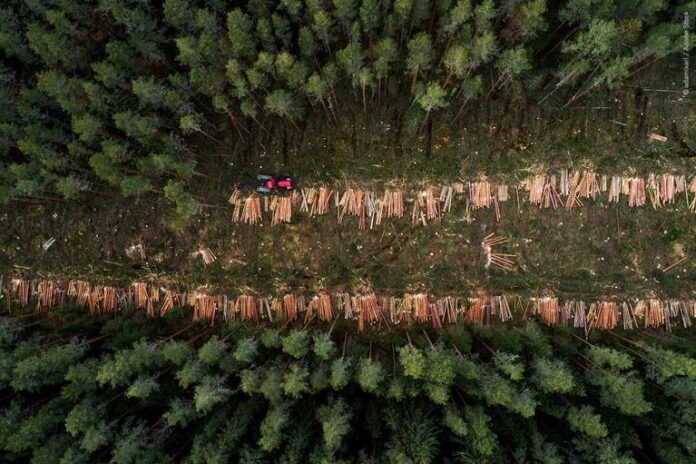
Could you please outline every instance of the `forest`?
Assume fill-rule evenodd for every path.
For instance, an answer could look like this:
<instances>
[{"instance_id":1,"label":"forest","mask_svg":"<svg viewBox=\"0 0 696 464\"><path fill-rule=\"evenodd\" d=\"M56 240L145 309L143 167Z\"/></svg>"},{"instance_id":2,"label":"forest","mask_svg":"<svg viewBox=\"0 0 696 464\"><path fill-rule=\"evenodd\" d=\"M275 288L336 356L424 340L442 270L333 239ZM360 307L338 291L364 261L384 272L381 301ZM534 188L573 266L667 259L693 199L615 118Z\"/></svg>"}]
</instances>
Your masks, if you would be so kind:
<instances>
[{"instance_id":1,"label":"forest","mask_svg":"<svg viewBox=\"0 0 696 464\"><path fill-rule=\"evenodd\" d=\"M328 0L5 0L0 6L0 463L311 463L420 464L537 463L608 464L696 462L696 261L696 123L695 0ZM265 193L247 186L260 174L293 178L293 191Z\"/></svg>"},{"instance_id":2,"label":"forest","mask_svg":"<svg viewBox=\"0 0 696 464\"><path fill-rule=\"evenodd\" d=\"M567 119L576 103L591 98L612 100L620 89L628 92L620 97L637 106L627 134L646 131L651 113L678 117L664 128L675 142L671 156L693 156L695 148L691 98L673 103L685 91L682 55L691 53L696 37L686 24L696 16L694 1L631 0L547 2L543 0L438 0L429 2L412 0L250 1L233 5L217 0L126 1L8 0L0 9L0 168L0 202L23 197L54 199L163 197L174 205L176 216L186 220L201 212L212 194L199 187L213 184L222 163L238 173L262 152L273 150L285 164L291 154L290 144L318 127L324 135L347 130L354 152L360 118L370 114L393 122L391 145L399 152L409 132L427 138L426 155L433 151L433 119L444 124L484 119L492 138L510 138L518 145L532 144L522 133L537 120ZM644 87L664 89L665 81L674 92L668 112L647 97ZM313 151L305 157L332 157L307 146L296 151ZM548 133L548 124L536 130Z\"/></svg>"},{"instance_id":3,"label":"forest","mask_svg":"<svg viewBox=\"0 0 696 464\"><path fill-rule=\"evenodd\" d=\"M647 330L629 335L609 332L593 333L587 340L566 327L548 328L533 321L514 327L453 325L436 332L415 326L395 328L389 333L372 330L361 335L342 323L313 328L279 323L264 327L253 324L199 326L177 309L156 320L146 319L145 312L126 309L118 314L92 317L72 304L58 309L3 318L0 327L2 410L0 414L0 446L5 462L228 463L335 463L339 462L394 463L485 462L576 463L693 462L695 454L696 364L694 338L686 329L665 335Z\"/></svg>"}]
</instances>

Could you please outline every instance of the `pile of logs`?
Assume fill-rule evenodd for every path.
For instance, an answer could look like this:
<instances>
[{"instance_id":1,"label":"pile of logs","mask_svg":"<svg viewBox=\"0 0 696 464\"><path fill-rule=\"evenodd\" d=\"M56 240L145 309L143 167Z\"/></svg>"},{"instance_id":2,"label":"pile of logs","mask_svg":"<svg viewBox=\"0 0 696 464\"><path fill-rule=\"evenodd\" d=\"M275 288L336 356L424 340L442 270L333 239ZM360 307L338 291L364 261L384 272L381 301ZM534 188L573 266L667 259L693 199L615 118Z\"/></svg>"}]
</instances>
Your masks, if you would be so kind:
<instances>
[{"instance_id":1,"label":"pile of logs","mask_svg":"<svg viewBox=\"0 0 696 464\"><path fill-rule=\"evenodd\" d=\"M645 205L646 201L645 187L645 183L644 179L640 178L631 178L627 180L628 187L629 205L631 207L641 207ZM622 181L622 193L625 191L623 187L624 183Z\"/></svg>"},{"instance_id":2,"label":"pile of logs","mask_svg":"<svg viewBox=\"0 0 696 464\"><path fill-rule=\"evenodd\" d=\"M459 311L459 299L452 297L445 297L443 298L438 298L435 302L436 313L440 321L448 324L452 324L456 323Z\"/></svg>"},{"instance_id":3,"label":"pile of logs","mask_svg":"<svg viewBox=\"0 0 696 464\"><path fill-rule=\"evenodd\" d=\"M372 293L367 295L353 296L351 299L351 304L352 310L358 314L358 328L359 332L363 332L365 328L365 324L375 325L376 323L381 321L382 315L376 296Z\"/></svg>"},{"instance_id":4,"label":"pile of logs","mask_svg":"<svg viewBox=\"0 0 696 464\"><path fill-rule=\"evenodd\" d=\"M108 286L103 288L102 298L101 305L101 310L105 312L110 313L116 312L118 305L118 299L117 295L118 289L114 287Z\"/></svg>"},{"instance_id":5,"label":"pile of logs","mask_svg":"<svg viewBox=\"0 0 696 464\"><path fill-rule=\"evenodd\" d=\"M307 305L305 320L307 323L316 313L316 315L320 321L329 321L334 319L332 304L330 296L326 294L319 294L312 298Z\"/></svg>"},{"instance_id":6,"label":"pile of logs","mask_svg":"<svg viewBox=\"0 0 696 464\"><path fill-rule=\"evenodd\" d=\"M442 213L447 213L451 211L454 190L452 186L441 186L440 193L439 202L442 206Z\"/></svg>"},{"instance_id":7,"label":"pile of logs","mask_svg":"<svg viewBox=\"0 0 696 464\"><path fill-rule=\"evenodd\" d=\"M58 287L56 282L52 281L42 281L37 285L38 299L37 309L50 309L56 306L60 306L64 304L66 292L65 290ZM18 295L21 291L21 299L27 302L28 296L28 286L25 288L17 289ZM20 285L26 285L26 281L20 281Z\"/></svg>"},{"instance_id":8,"label":"pile of logs","mask_svg":"<svg viewBox=\"0 0 696 464\"><path fill-rule=\"evenodd\" d=\"M469 199L470 203L474 209L485 208L490 208L493 202L493 197L490 182L484 180L476 182L471 182L468 184L469 190Z\"/></svg>"},{"instance_id":9,"label":"pile of logs","mask_svg":"<svg viewBox=\"0 0 696 464\"><path fill-rule=\"evenodd\" d=\"M556 176L536 175L525 180L522 184L522 188L528 191L529 195L529 201L531 204L540 208L550 208L557 209L562 202L556 188Z\"/></svg>"},{"instance_id":10,"label":"pile of logs","mask_svg":"<svg viewBox=\"0 0 696 464\"><path fill-rule=\"evenodd\" d=\"M468 310L465 313L465 319L468 323L473 324L480 325L485 323L488 315L490 314L490 299L478 297L476 298L468 298L469 304Z\"/></svg>"},{"instance_id":11,"label":"pile of logs","mask_svg":"<svg viewBox=\"0 0 696 464\"><path fill-rule=\"evenodd\" d=\"M689 185L686 191L692 193L693 197L693 198L689 204L689 207L692 212L696 212L696 177L694 177ZM688 193L686 193L687 201L688 203Z\"/></svg>"},{"instance_id":12,"label":"pile of logs","mask_svg":"<svg viewBox=\"0 0 696 464\"><path fill-rule=\"evenodd\" d=\"M240 190L236 190L229 199L229 202L233 208L232 218L233 222L241 222L247 224L256 224L260 222L262 218L261 202L258 196L254 193L245 198L242 198Z\"/></svg>"},{"instance_id":13,"label":"pile of logs","mask_svg":"<svg viewBox=\"0 0 696 464\"><path fill-rule=\"evenodd\" d=\"M344 218L346 214L358 217L358 230L365 230L366 226L367 209L366 206L366 197L370 196L374 197L372 193L364 190L349 188L341 197L337 205L339 209L338 222L339 224L343 223Z\"/></svg>"},{"instance_id":14,"label":"pile of logs","mask_svg":"<svg viewBox=\"0 0 696 464\"><path fill-rule=\"evenodd\" d=\"M259 197L255 194L248 197L244 200L244 204L242 210L241 217L241 221L246 224L256 224L261 221L262 215Z\"/></svg>"},{"instance_id":15,"label":"pile of logs","mask_svg":"<svg viewBox=\"0 0 696 464\"><path fill-rule=\"evenodd\" d=\"M543 297L541 298L532 298L533 314L538 315L541 320L547 325L554 326L558 324L560 315L558 298L552 297Z\"/></svg>"},{"instance_id":16,"label":"pile of logs","mask_svg":"<svg viewBox=\"0 0 696 464\"><path fill-rule=\"evenodd\" d=\"M212 327L215 322L215 318L217 310L217 298L200 293L195 295L193 310L193 321L203 321L209 323Z\"/></svg>"},{"instance_id":17,"label":"pile of logs","mask_svg":"<svg viewBox=\"0 0 696 464\"><path fill-rule=\"evenodd\" d=\"M324 215L328 213L330 205L330 199L335 193L333 189L324 186L317 188L305 188L301 189L301 196L302 200L300 208L301 212L307 213L312 217L318 215Z\"/></svg>"},{"instance_id":18,"label":"pile of logs","mask_svg":"<svg viewBox=\"0 0 696 464\"><path fill-rule=\"evenodd\" d=\"M599 176L593 171L587 170L570 173L566 170L562 170L560 174L560 184L557 191L556 186L556 177L552 175L534 175L524 181L522 185L529 193L529 202L541 208L557 208L562 196L566 196L565 207L568 211L577 205L582 205L580 199L585 198L595 200L601 192L607 192L607 201L611 203L619 203L621 194L628 196L628 203L630 207L636 207L645 206L646 198L650 198L651 205L655 208L674 203L679 193L684 193L688 203L688 196L687 192L696 193L696 178L688 185L684 175L662 174L649 174L647 180L641 177L631 176ZM646 187L648 193L646 197Z\"/></svg>"},{"instance_id":19,"label":"pile of logs","mask_svg":"<svg viewBox=\"0 0 696 464\"><path fill-rule=\"evenodd\" d=\"M421 224L425 226L430 222L441 217L442 213L450 210L453 192L452 187L446 187L439 191L433 187L429 187L418 194L414 202L411 216L411 220L414 225Z\"/></svg>"},{"instance_id":20,"label":"pile of logs","mask_svg":"<svg viewBox=\"0 0 696 464\"><path fill-rule=\"evenodd\" d=\"M253 295L241 295L236 298L232 307L230 318L235 320L238 315L240 319L244 321L258 321L259 313L257 306L257 298Z\"/></svg>"},{"instance_id":21,"label":"pile of logs","mask_svg":"<svg viewBox=\"0 0 696 464\"><path fill-rule=\"evenodd\" d=\"M501 322L505 322L512 319L512 315L507 299L505 295L498 296L493 296L491 299L491 313L494 315L498 315Z\"/></svg>"},{"instance_id":22,"label":"pile of logs","mask_svg":"<svg viewBox=\"0 0 696 464\"><path fill-rule=\"evenodd\" d=\"M379 217L392 218L399 218L403 217L404 211L404 197L402 189L386 189L385 191L380 205L382 210Z\"/></svg>"},{"instance_id":23,"label":"pile of logs","mask_svg":"<svg viewBox=\"0 0 696 464\"><path fill-rule=\"evenodd\" d=\"M289 321L293 321L297 320L298 316L298 312L304 311L304 297L291 294L285 294L282 299L282 305L280 308L282 312L278 313L279 318L284 318Z\"/></svg>"},{"instance_id":24,"label":"pile of logs","mask_svg":"<svg viewBox=\"0 0 696 464\"><path fill-rule=\"evenodd\" d=\"M613 330L617 325L619 316L618 307L616 302L599 302L590 304L589 314L588 312L587 318L590 328L597 328L601 330Z\"/></svg>"},{"instance_id":25,"label":"pile of logs","mask_svg":"<svg viewBox=\"0 0 696 464\"><path fill-rule=\"evenodd\" d=\"M168 311L176 306L181 306L181 303L176 294L172 290L166 289L164 292L164 296L162 300L162 303L158 311L158 316L163 317Z\"/></svg>"},{"instance_id":26,"label":"pile of logs","mask_svg":"<svg viewBox=\"0 0 696 464\"><path fill-rule=\"evenodd\" d=\"M294 294L285 294L278 302L274 301L273 308L276 314L281 318L287 319L289 321L293 321L297 320L298 314L297 308L296 297Z\"/></svg>"},{"instance_id":27,"label":"pile of logs","mask_svg":"<svg viewBox=\"0 0 696 464\"><path fill-rule=\"evenodd\" d=\"M371 219L371 224L370 228L372 229L374 225L381 225L383 218L402 218L404 211L404 202L402 190L398 189L386 189L382 198L375 201L375 212Z\"/></svg>"},{"instance_id":28,"label":"pile of logs","mask_svg":"<svg viewBox=\"0 0 696 464\"><path fill-rule=\"evenodd\" d=\"M13 279L11 282L11 293L16 295L17 301L20 307L25 307L28 305L29 297L29 293L30 282L25 280Z\"/></svg>"},{"instance_id":29,"label":"pile of logs","mask_svg":"<svg viewBox=\"0 0 696 464\"><path fill-rule=\"evenodd\" d=\"M622 192L622 186L623 184L622 179L618 176L612 176L609 189L608 190L608 202L615 203L619 202L620 196Z\"/></svg>"},{"instance_id":30,"label":"pile of logs","mask_svg":"<svg viewBox=\"0 0 696 464\"><path fill-rule=\"evenodd\" d=\"M428 295L422 294L417 294L413 295L407 294L403 297L402 315L409 314L404 319L409 321L413 320L419 323L423 323L427 322L429 318L428 307Z\"/></svg>"},{"instance_id":31,"label":"pile of logs","mask_svg":"<svg viewBox=\"0 0 696 464\"><path fill-rule=\"evenodd\" d=\"M271 225L276 225L282 223L290 223L292 216L292 200L290 196L286 196L278 197L276 196L271 199L270 206L270 210L273 212Z\"/></svg>"},{"instance_id":32,"label":"pile of logs","mask_svg":"<svg viewBox=\"0 0 696 464\"><path fill-rule=\"evenodd\" d=\"M134 297L134 303L136 309L146 309L148 305L149 297L147 284L142 282L133 282L132 286Z\"/></svg>"}]
</instances>

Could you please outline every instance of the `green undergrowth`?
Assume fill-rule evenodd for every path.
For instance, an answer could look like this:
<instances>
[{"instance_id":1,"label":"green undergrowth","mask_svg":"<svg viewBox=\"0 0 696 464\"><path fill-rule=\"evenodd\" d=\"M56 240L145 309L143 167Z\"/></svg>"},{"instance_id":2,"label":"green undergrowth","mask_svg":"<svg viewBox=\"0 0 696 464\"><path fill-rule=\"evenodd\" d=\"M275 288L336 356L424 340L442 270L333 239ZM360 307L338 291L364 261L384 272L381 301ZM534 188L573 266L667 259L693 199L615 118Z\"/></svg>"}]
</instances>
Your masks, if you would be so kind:
<instances>
[{"instance_id":1,"label":"green undergrowth","mask_svg":"<svg viewBox=\"0 0 696 464\"><path fill-rule=\"evenodd\" d=\"M323 217L310 218L297 212L290 224L249 226L231 223L229 207L212 210L187 228L174 232L163 224L157 205L144 209L116 203L102 208L32 206L6 215L2 220L6 246L1 252L3 274L29 277L86 278L91 281L124 283L134 280L158 281L181 287L208 286L212 292L238 293L248 288L265 294L305 288L314 292L322 290L375 291L385 293L424 291L439 295L469 293L481 288L491 292L515 292L526 294L554 293L563 298L685 297L691 295L696 274L694 263L688 259L665 274L663 268L694 252L692 240L696 218L686 207L684 199L654 211L651 207L630 208L625 204L604 204L604 200L590 201L570 211L537 210L524 202L517 213L514 190L509 201L501 206L503 219L497 223L491 210L474 211L472 223L465 221L464 200L458 197L451 212L426 227L411 225L409 217L385 221L373 230L359 231L354 217L339 226L334 211ZM516 254L514 270L485 269L479 249L482 238L490 233L511 238L509 243L496 247L497 252ZM217 255L217 261L208 267L194 253L203 243ZM128 258L126 248L142 242L146 253L146 260ZM52 236L58 241L46 251L41 250L42 242Z\"/></svg>"}]
</instances>

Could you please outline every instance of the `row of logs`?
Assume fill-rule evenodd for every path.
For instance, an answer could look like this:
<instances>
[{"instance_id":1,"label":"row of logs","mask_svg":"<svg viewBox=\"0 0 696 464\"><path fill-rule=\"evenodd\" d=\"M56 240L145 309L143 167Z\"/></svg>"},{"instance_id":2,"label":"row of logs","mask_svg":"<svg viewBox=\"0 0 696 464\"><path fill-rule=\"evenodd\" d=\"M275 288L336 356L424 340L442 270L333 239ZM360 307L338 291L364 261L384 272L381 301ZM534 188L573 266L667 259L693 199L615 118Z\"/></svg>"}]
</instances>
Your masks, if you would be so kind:
<instances>
[{"instance_id":1,"label":"row of logs","mask_svg":"<svg viewBox=\"0 0 696 464\"><path fill-rule=\"evenodd\" d=\"M509 201L509 189L507 184L490 182L486 178L466 183L461 182L437 187L428 187L415 193L412 198L406 200L403 189L387 188L380 197L372 189L348 188L342 193L328 186L303 188L282 196L263 196L253 193L245 197L240 190L235 190L229 200L232 207L232 221L258 225L266 214L270 216L272 225L291 222L293 207L311 217L327 215L333 203L339 224L343 223L346 216L356 216L359 230L381 224L383 218L403 218L405 202L412 203L411 216L412 223L426 225L451 210L455 194L462 194L468 189L465 199L467 209L494 208L497 221L501 218L500 203ZM654 209L669 204L673 204L681 193L692 211L696 213L696 176L688 184L685 175L665 174L649 174L647 178L636 176L601 176L591 170L575 171L561 170L558 175L544 174L533 175L523 180L516 188L527 192L527 199L534 207L555 209L562 207L569 210L582 205L585 199L596 200L605 192L608 203L618 203L622 195L626 196L630 207L642 207L649 202Z\"/></svg>"},{"instance_id":2,"label":"row of logs","mask_svg":"<svg viewBox=\"0 0 696 464\"><path fill-rule=\"evenodd\" d=\"M62 306L70 299L93 315L114 312L129 307L145 311L148 317L161 317L174 308L193 307L193 320L214 324L217 319L251 321L255 322L281 320L293 322L302 319L306 324L314 319L324 322L340 318L357 321L360 332L368 325L386 328L393 324L409 323L430 324L435 328L460 322L475 324L490 324L496 320L504 322L514 319L506 295L491 296L485 295L473 298L447 296L437 297L425 294L405 294L401 297L342 293L335 294L321 293L310 297L303 294L288 293L278 297L210 295L201 291L189 291L181 292L142 282L135 282L126 287L119 287L95 285L83 280L62 281L13 279L7 289L1 289L17 306L25 308L34 300L38 311L48 310ZM561 301L556 297L524 298L518 295L515 300L518 317L523 320L536 315L546 326L569 325L589 331L594 329L603 330L649 328L663 328L669 332L675 319L684 327L692 326L691 318L696 317L696 300L662 300L654 298L630 301L597 301L588 303L574 300Z\"/></svg>"}]
</instances>

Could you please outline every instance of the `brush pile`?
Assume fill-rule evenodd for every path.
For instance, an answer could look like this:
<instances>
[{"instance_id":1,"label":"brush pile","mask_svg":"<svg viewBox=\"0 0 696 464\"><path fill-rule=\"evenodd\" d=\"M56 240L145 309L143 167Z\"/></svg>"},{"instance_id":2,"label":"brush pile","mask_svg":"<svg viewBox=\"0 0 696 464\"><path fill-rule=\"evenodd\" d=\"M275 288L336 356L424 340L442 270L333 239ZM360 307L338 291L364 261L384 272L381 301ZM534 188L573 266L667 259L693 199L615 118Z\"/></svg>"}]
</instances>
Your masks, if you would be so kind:
<instances>
[{"instance_id":1,"label":"brush pile","mask_svg":"<svg viewBox=\"0 0 696 464\"><path fill-rule=\"evenodd\" d=\"M481 245L481 250L484 261L484 265L487 270L492 265L493 265L508 271L512 271L514 264L513 258L517 255L511 254L493 253L493 247L508 242L509 238L499 237L494 237L494 232L483 238Z\"/></svg>"},{"instance_id":2,"label":"brush pile","mask_svg":"<svg viewBox=\"0 0 696 464\"><path fill-rule=\"evenodd\" d=\"M198 251L205 265L209 265L213 263L217 259L216 257L208 247L204 246L200 246Z\"/></svg>"}]
</instances>

